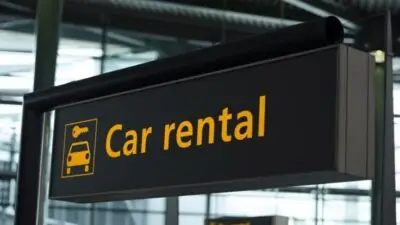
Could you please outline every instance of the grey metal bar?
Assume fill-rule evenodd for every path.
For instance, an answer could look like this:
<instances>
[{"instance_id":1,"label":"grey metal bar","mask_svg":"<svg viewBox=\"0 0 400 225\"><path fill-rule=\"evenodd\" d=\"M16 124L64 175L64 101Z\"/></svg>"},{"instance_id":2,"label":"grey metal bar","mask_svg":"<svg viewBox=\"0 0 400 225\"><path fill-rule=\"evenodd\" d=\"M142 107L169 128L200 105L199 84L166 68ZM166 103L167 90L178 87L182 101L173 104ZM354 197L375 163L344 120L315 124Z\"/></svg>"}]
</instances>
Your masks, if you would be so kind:
<instances>
[{"instance_id":1,"label":"grey metal bar","mask_svg":"<svg viewBox=\"0 0 400 225\"><path fill-rule=\"evenodd\" d=\"M20 156L18 178L18 187L16 209L15 225L40 225L44 224L45 201L47 192L47 183L46 176L47 172L50 132L50 113L43 114L32 109L24 105L23 113ZM36 33L37 37L36 42L36 54L34 84L34 91L49 88L54 86L55 75L57 56L59 33L59 27L62 11L62 0L39 0L37 7Z\"/></svg>"},{"instance_id":2,"label":"grey metal bar","mask_svg":"<svg viewBox=\"0 0 400 225\"><path fill-rule=\"evenodd\" d=\"M58 47L60 28L61 15L62 15L63 0L39 0L37 8L36 31L36 50L35 68L34 91L50 88L54 85L56 66Z\"/></svg>"},{"instance_id":3,"label":"grey metal bar","mask_svg":"<svg viewBox=\"0 0 400 225\"><path fill-rule=\"evenodd\" d=\"M107 39L108 31L107 20L104 18L103 17L104 23L104 24L102 28L101 36L101 40L100 45L102 52L100 64L100 74L106 73L105 72L106 67L106 63L105 61L107 57Z\"/></svg>"},{"instance_id":4,"label":"grey metal bar","mask_svg":"<svg viewBox=\"0 0 400 225\"><path fill-rule=\"evenodd\" d=\"M392 63L392 42L391 19L391 14L389 10L385 16L385 30L384 34L385 38L385 58L384 73L382 77L377 74L377 113L376 123L377 129L377 134L376 138L377 148L375 160L375 178L373 181L371 207L371 219L373 225L396 225L396 202L394 156L394 132L393 121L394 117L393 112L393 86Z\"/></svg>"},{"instance_id":5,"label":"grey metal bar","mask_svg":"<svg viewBox=\"0 0 400 225\"><path fill-rule=\"evenodd\" d=\"M210 219L211 207L211 194L206 194L206 204L205 215L205 219Z\"/></svg>"},{"instance_id":6,"label":"grey metal bar","mask_svg":"<svg viewBox=\"0 0 400 225\"><path fill-rule=\"evenodd\" d=\"M0 104L13 105L22 105L22 102L18 101L10 100L0 100Z\"/></svg>"},{"instance_id":7,"label":"grey metal bar","mask_svg":"<svg viewBox=\"0 0 400 225\"><path fill-rule=\"evenodd\" d=\"M179 223L179 198L177 197L169 197L167 198L166 199L166 206L165 221L165 225L178 225Z\"/></svg>"},{"instance_id":8,"label":"grey metal bar","mask_svg":"<svg viewBox=\"0 0 400 225\"><path fill-rule=\"evenodd\" d=\"M90 225L95 225L95 216L96 208L94 203L90 204L90 212L89 210L90 214Z\"/></svg>"},{"instance_id":9,"label":"grey metal bar","mask_svg":"<svg viewBox=\"0 0 400 225\"><path fill-rule=\"evenodd\" d=\"M319 205L320 189L319 185L316 185L316 190L314 194L315 194L315 217L314 224L317 225L318 225L319 217Z\"/></svg>"},{"instance_id":10,"label":"grey metal bar","mask_svg":"<svg viewBox=\"0 0 400 225\"><path fill-rule=\"evenodd\" d=\"M10 180L15 179L17 174L15 172L7 171L0 171L0 180Z\"/></svg>"}]
</instances>

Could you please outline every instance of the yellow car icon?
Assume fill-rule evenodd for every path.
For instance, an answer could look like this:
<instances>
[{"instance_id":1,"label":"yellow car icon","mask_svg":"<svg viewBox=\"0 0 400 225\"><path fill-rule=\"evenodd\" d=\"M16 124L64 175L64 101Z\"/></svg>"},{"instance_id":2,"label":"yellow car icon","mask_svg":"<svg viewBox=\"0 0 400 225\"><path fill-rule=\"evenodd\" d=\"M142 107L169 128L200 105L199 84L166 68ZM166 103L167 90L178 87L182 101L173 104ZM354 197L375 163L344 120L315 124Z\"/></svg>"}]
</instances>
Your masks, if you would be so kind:
<instances>
[{"instance_id":1,"label":"yellow car icon","mask_svg":"<svg viewBox=\"0 0 400 225\"><path fill-rule=\"evenodd\" d=\"M91 155L90 152L89 143L86 141L82 141L80 142L76 142L72 143L67 156L67 174L71 174L71 167L84 166L84 171L87 172L89 171L89 167Z\"/></svg>"}]
</instances>

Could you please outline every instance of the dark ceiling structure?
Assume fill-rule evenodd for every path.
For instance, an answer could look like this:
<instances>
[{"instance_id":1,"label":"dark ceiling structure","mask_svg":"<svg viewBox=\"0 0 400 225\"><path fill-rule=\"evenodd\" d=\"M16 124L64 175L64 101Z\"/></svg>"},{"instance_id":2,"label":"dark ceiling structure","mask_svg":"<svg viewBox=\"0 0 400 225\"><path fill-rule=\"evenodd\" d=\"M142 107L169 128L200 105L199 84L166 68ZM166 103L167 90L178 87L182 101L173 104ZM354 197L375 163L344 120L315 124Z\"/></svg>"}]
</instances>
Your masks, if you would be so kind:
<instances>
[{"instance_id":1,"label":"dark ceiling structure","mask_svg":"<svg viewBox=\"0 0 400 225\"><path fill-rule=\"evenodd\" d=\"M400 6L400 1L390 0L64 0L64 7L63 22L67 23L101 28L106 26L115 33L122 36L127 31L132 31L148 35L148 41L158 45L153 40L155 36L160 37L172 37L176 40L194 40L213 44L228 41L266 32L305 21L314 20L329 15L337 16L342 22L346 29L346 36L350 42L356 40L356 44L373 49L378 49L382 41L369 38L376 36L376 28L382 25L372 23L366 19L388 8L395 12L393 21L400 21L400 17L396 13ZM33 19L35 15L36 1L28 0L0 0L0 14ZM9 25L2 29L7 29L28 32L33 32L33 24L16 24L15 26ZM15 18L4 18L3 23L15 21ZM397 37L399 32L394 28L394 33ZM73 34L87 37L91 35ZM399 49L395 43L395 50ZM369 33L373 36L365 36ZM371 25L375 30L371 30ZM188 44L188 49L192 45Z\"/></svg>"},{"instance_id":2,"label":"dark ceiling structure","mask_svg":"<svg viewBox=\"0 0 400 225\"><path fill-rule=\"evenodd\" d=\"M300 22L312 20L328 14L333 14L343 19L345 26L347 21L355 21L368 15L371 11L385 6L384 2L391 2L393 1L363 0L356 1L312 0L64 0L64 20L71 23L95 26L102 26L106 23L112 27L126 29L130 29L143 32L157 33L179 37L214 41L220 41L221 25L227 31L227 37L235 38L252 34L262 33L268 30L290 25ZM28 0L0 0L1 10L12 15L26 16L33 18L35 14L36 1ZM195 38L190 35L199 35Z\"/></svg>"}]
</instances>

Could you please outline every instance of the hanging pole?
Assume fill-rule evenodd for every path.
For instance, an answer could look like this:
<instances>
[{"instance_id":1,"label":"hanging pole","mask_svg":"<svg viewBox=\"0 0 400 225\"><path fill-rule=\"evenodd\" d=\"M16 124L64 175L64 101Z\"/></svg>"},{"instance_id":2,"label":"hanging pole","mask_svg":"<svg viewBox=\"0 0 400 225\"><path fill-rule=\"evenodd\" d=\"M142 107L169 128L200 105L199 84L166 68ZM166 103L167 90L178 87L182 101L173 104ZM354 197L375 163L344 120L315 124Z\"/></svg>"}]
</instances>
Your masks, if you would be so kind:
<instances>
[{"instance_id":1,"label":"hanging pole","mask_svg":"<svg viewBox=\"0 0 400 225\"><path fill-rule=\"evenodd\" d=\"M100 74L101 74L105 73L106 69L107 48L107 44L108 26L108 21L106 17L104 15L102 20L103 22L103 23L101 35L101 41L100 45L102 52L100 64Z\"/></svg>"},{"instance_id":2,"label":"hanging pole","mask_svg":"<svg viewBox=\"0 0 400 225\"><path fill-rule=\"evenodd\" d=\"M387 11L385 14L384 27L385 25L384 38L384 42L385 62L383 66L384 74L376 74L376 91L377 95L376 130L376 145L375 168L375 177L372 183L371 216L372 225L396 225L396 208L394 156L394 139L393 92L392 58L392 41L391 18L391 12Z\"/></svg>"},{"instance_id":3,"label":"hanging pole","mask_svg":"<svg viewBox=\"0 0 400 225\"><path fill-rule=\"evenodd\" d=\"M20 158L19 162L17 196L15 219L15 225L40 225L44 224L47 192L47 180L50 127L50 113L43 114L35 111L24 105L23 110L21 141ZM54 86L59 34L59 26L61 18L63 4L62 0L38 0L36 20L36 55L33 91L49 88Z\"/></svg>"},{"instance_id":4,"label":"hanging pole","mask_svg":"<svg viewBox=\"0 0 400 225\"><path fill-rule=\"evenodd\" d=\"M318 225L319 217L319 201L320 193L320 189L319 185L316 185L315 192L315 218L314 222L316 222L313 224Z\"/></svg>"},{"instance_id":5,"label":"hanging pole","mask_svg":"<svg viewBox=\"0 0 400 225\"><path fill-rule=\"evenodd\" d=\"M206 194L206 203L205 218L206 220L210 219L211 209L211 194Z\"/></svg>"}]
</instances>

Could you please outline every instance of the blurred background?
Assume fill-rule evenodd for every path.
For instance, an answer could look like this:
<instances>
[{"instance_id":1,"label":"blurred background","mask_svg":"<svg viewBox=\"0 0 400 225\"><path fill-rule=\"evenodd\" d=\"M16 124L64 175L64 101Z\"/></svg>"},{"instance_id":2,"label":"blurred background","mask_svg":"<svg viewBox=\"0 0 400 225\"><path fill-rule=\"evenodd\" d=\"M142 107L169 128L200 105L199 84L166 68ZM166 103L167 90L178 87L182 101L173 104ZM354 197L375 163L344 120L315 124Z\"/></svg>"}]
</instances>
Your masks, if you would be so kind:
<instances>
[{"instance_id":1,"label":"blurred background","mask_svg":"<svg viewBox=\"0 0 400 225\"><path fill-rule=\"evenodd\" d=\"M400 191L400 100L400 12L400 1L377 0L175 0L65 0L59 47L56 76L56 85L94 76L116 70L242 38L248 36L276 30L285 27L331 15L337 16L345 27L345 43L374 54L377 65L377 73L382 73L383 53L383 21L374 15L387 8L392 9L394 58L393 63L394 81L394 117L396 154L396 187ZM276 215L287 216L294 225L365 225L370 223L370 181L360 181L274 189L179 197L179 208L166 202L165 198L113 202L94 204L75 204L53 201L46 201L46 224L107 225L166 225L166 216L170 211L179 210L179 225L202 225L206 219L224 216L253 216ZM35 1L21 0L0 0L0 224L12 224L14 216L16 181L16 172L18 165L22 104L22 96L32 90L33 83L35 54ZM400 224L400 203L398 205L397 220Z\"/></svg>"}]
</instances>

